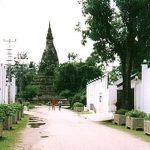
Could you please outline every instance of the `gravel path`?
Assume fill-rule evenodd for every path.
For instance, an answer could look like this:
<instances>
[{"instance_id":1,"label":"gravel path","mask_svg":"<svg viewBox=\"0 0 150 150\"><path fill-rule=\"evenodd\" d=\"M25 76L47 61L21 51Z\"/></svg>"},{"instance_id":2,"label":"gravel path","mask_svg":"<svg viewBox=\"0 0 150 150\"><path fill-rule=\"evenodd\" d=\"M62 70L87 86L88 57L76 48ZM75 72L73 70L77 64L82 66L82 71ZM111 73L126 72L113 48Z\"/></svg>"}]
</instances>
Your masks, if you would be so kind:
<instances>
[{"instance_id":1,"label":"gravel path","mask_svg":"<svg viewBox=\"0 0 150 150\"><path fill-rule=\"evenodd\" d=\"M150 150L150 143L144 142L139 139L117 130L95 123L83 118L72 112L63 108L60 112L57 107L55 111L49 111L47 107L43 106L44 107L40 107L28 112L28 114L33 115L31 116L39 117L39 121L43 120L43 121L47 124L40 126L40 128L32 128L28 125L26 129L23 131L22 136L20 140L20 142L15 149L16 150Z\"/></svg>"}]
</instances>

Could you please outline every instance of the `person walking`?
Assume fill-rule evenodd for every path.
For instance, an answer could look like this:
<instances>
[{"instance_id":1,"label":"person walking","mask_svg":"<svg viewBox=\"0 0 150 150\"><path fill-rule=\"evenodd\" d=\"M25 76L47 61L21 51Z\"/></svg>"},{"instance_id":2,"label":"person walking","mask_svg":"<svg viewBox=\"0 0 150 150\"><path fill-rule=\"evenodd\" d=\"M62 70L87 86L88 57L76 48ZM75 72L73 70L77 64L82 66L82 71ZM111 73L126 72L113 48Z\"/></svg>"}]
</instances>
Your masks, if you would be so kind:
<instances>
[{"instance_id":1,"label":"person walking","mask_svg":"<svg viewBox=\"0 0 150 150\"><path fill-rule=\"evenodd\" d=\"M61 110L62 102L60 99L58 103L59 109L60 110Z\"/></svg>"},{"instance_id":2,"label":"person walking","mask_svg":"<svg viewBox=\"0 0 150 150\"><path fill-rule=\"evenodd\" d=\"M49 111L50 111L51 102L49 101L48 100Z\"/></svg>"},{"instance_id":3,"label":"person walking","mask_svg":"<svg viewBox=\"0 0 150 150\"><path fill-rule=\"evenodd\" d=\"M56 111L55 110L55 104L56 104L55 100L52 100L52 110Z\"/></svg>"}]
</instances>

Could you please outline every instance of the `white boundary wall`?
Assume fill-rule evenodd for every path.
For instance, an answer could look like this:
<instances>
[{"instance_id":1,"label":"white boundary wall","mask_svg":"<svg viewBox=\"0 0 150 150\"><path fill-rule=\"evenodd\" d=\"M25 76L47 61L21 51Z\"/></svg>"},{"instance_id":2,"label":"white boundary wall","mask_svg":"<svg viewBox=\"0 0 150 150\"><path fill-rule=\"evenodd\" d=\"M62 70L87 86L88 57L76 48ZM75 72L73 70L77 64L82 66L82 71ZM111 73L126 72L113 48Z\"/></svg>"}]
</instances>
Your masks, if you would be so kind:
<instances>
[{"instance_id":1,"label":"white boundary wall","mask_svg":"<svg viewBox=\"0 0 150 150\"><path fill-rule=\"evenodd\" d=\"M141 105L141 109L146 112L149 113L150 113L150 67L149 69L147 64L142 64L142 78L141 93L141 102L142 100Z\"/></svg>"},{"instance_id":2,"label":"white boundary wall","mask_svg":"<svg viewBox=\"0 0 150 150\"><path fill-rule=\"evenodd\" d=\"M86 90L87 102L87 106L89 110L91 109L91 105L93 105L96 111L96 113L101 113L114 112L115 110L115 105L114 105L116 101L117 97L117 89L116 91L117 87L115 86L110 86L109 88L107 87L108 83L108 80L106 75L105 77L100 79L96 79L87 84Z\"/></svg>"},{"instance_id":3,"label":"white boundary wall","mask_svg":"<svg viewBox=\"0 0 150 150\"><path fill-rule=\"evenodd\" d=\"M0 103L5 103L6 98L5 96L6 90L5 92L6 80L6 66L2 64L0 64Z\"/></svg>"},{"instance_id":4,"label":"white boundary wall","mask_svg":"<svg viewBox=\"0 0 150 150\"><path fill-rule=\"evenodd\" d=\"M8 83L5 81L7 80L6 77L6 66L4 64L0 64L0 104L4 104L2 103L8 104ZM15 102L16 88L15 78L12 78L12 80L10 88L10 95L11 103L14 103Z\"/></svg>"}]
</instances>

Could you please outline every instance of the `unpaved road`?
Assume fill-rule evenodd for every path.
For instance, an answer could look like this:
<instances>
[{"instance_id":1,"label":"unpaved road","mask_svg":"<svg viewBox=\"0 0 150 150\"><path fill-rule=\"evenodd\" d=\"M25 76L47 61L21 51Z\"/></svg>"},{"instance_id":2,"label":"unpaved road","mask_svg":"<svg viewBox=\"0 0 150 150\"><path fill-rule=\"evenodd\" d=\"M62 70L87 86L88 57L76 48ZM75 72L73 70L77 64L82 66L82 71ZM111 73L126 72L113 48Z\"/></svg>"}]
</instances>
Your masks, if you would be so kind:
<instances>
[{"instance_id":1,"label":"unpaved road","mask_svg":"<svg viewBox=\"0 0 150 150\"><path fill-rule=\"evenodd\" d=\"M83 118L72 112L63 108L60 112L56 107L56 111L49 111L47 107L43 106L27 112L33 116L38 117L46 123L45 125L40 126L40 128L32 128L28 126L27 127L23 132L21 137L20 142L16 147L15 150L150 150L150 143L144 142L139 139L117 130L95 123Z\"/></svg>"}]
</instances>

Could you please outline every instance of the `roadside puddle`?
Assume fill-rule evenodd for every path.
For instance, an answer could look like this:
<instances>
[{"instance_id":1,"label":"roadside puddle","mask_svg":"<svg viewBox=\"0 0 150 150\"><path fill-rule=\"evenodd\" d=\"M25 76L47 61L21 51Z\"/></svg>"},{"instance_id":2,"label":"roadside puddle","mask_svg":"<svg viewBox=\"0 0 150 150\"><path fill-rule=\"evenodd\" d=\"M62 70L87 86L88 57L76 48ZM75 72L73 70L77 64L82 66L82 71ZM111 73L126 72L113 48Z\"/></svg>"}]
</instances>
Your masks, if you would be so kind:
<instances>
[{"instance_id":1,"label":"roadside puddle","mask_svg":"<svg viewBox=\"0 0 150 150\"><path fill-rule=\"evenodd\" d=\"M41 136L41 138L47 138L49 136Z\"/></svg>"},{"instance_id":2,"label":"roadside puddle","mask_svg":"<svg viewBox=\"0 0 150 150\"><path fill-rule=\"evenodd\" d=\"M32 128L38 128L42 125L45 125L45 123L43 122L44 121L37 117L31 117L30 116L28 125Z\"/></svg>"}]
</instances>

